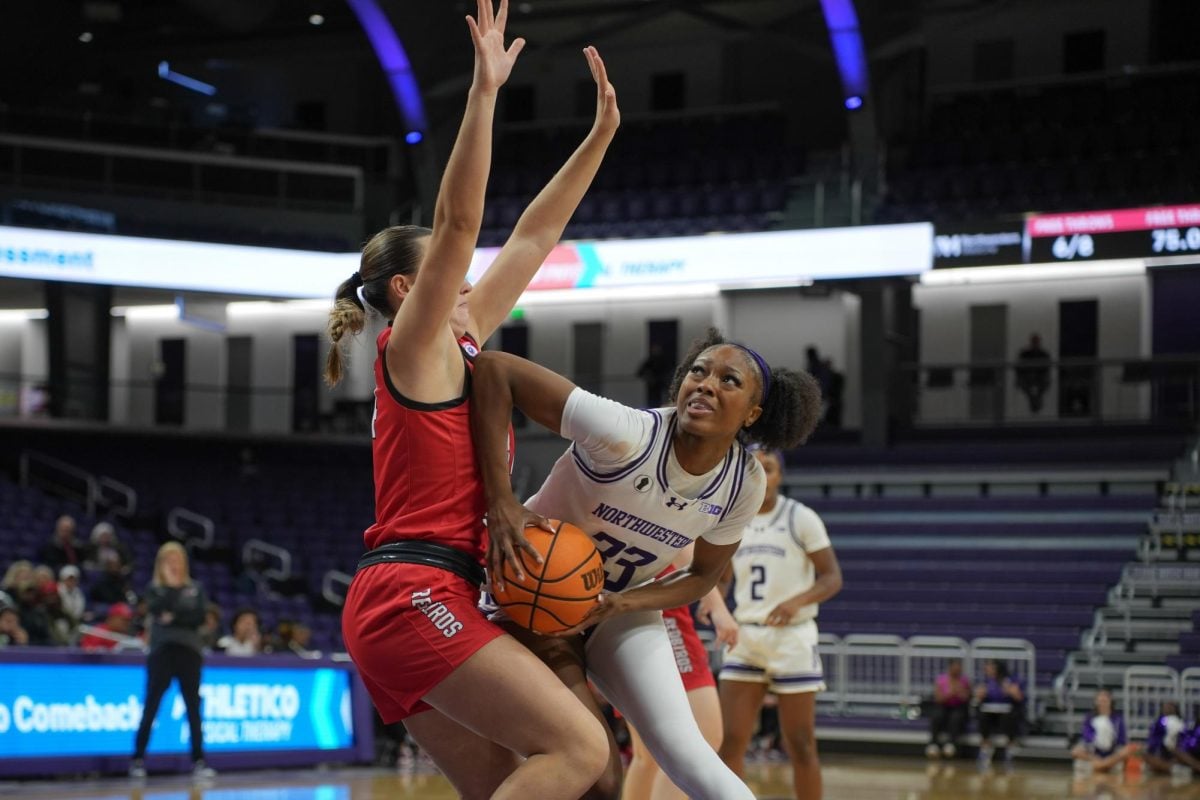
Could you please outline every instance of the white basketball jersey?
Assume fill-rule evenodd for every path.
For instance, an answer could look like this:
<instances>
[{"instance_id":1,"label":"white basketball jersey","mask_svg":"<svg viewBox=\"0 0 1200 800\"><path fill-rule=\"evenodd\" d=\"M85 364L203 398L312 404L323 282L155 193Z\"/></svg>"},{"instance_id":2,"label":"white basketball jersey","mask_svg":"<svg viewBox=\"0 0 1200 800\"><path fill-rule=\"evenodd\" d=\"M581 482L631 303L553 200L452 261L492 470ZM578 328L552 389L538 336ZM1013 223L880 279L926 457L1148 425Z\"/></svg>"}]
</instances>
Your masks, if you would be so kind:
<instances>
[{"instance_id":1,"label":"white basketball jersey","mask_svg":"<svg viewBox=\"0 0 1200 800\"><path fill-rule=\"evenodd\" d=\"M604 561L607 592L618 592L651 580L674 559L680 549L699 538L721 545L739 542L745 525L761 504L765 484L760 464L739 444L732 445L719 465L701 477L686 474L675 460L672 444L676 426L675 409L635 410L576 389L564 411L563 433L576 441L557 461L543 486L525 505L543 516L565 520L583 529L592 537Z\"/></svg>"},{"instance_id":2,"label":"white basketball jersey","mask_svg":"<svg viewBox=\"0 0 1200 800\"><path fill-rule=\"evenodd\" d=\"M811 588L815 581L815 570L807 554L829 547L830 541L823 522L815 512L797 501L780 496L771 512L756 515L748 524L741 544L733 559L735 582L735 619L742 624L764 624L771 610L781 603ZM817 603L800 609L792 619L793 624L813 619L817 616Z\"/></svg>"}]
</instances>

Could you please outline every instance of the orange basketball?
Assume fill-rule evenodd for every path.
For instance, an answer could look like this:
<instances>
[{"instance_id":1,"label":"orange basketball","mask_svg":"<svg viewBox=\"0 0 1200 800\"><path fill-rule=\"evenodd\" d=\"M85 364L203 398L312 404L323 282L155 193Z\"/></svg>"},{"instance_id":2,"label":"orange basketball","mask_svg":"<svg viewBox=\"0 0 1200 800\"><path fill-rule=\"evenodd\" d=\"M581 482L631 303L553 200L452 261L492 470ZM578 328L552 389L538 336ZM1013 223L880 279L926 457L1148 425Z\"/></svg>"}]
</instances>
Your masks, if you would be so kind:
<instances>
[{"instance_id":1,"label":"orange basketball","mask_svg":"<svg viewBox=\"0 0 1200 800\"><path fill-rule=\"evenodd\" d=\"M506 560L503 569L504 591L493 591L496 602L516 624L539 633L555 633L576 626L594 605L604 583L604 573L602 561L589 535L574 525L551 519L555 533L533 526L525 527L524 535L544 558L541 566L524 550L517 550L525 572L525 580L519 580Z\"/></svg>"}]
</instances>

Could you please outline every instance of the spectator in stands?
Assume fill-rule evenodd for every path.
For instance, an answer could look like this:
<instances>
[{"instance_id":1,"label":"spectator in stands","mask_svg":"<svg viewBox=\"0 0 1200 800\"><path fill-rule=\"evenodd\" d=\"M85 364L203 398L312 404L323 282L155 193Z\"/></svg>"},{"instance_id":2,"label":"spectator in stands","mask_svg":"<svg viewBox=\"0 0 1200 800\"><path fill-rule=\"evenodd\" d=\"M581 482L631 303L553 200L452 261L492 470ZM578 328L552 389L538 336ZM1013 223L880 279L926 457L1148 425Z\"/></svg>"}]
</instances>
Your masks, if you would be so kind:
<instances>
[{"instance_id":1,"label":"spectator in stands","mask_svg":"<svg viewBox=\"0 0 1200 800\"><path fill-rule=\"evenodd\" d=\"M946 671L936 678L934 686L934 708L931 717L930 741L925 752L931 758L937 758L940 754L950 759L956 755L956 744L965 732L971 695L969 679L963 674L961 658L949 659Z\"/></svg>"},{"instance_id":2,"label":"spectator in stands","mask_svg":"<svg viewBox=\"0 0 1200 800\"><path fill-rule=\"evenodd\" d=\"M311 643L312 633L311 629L307 624L298 621L291 624L291 632L286 644L286 650L302 658L311 659L320 657L322 653L308 648Z\"/></svg>"},{"instance_id":3,"label":"spectator in stands","mask_svg":"<svg viewBox=\"0 0 1200 800\"><path fill-rule=\"evenodd\" d=\"M1016 376L1017 388L1027 396L1030 411L1034 414L1039 414L1043 406L1043 399L1050 382L1049 354L1042 348L1040 335L1032 333L1028 346L1019 352L1018 359L1021 365L1016 368Z\"/></svg>"},{"instance_id":4,"label":"spectator in stands","mask_svg":"<svg viewBox=\"0 0 1200 800\"><path fill-rule=\"evenodd\" d=\"M844 374L835 370L831 359L827 359L822 362L827 379L827 384L822 387L826 410L824 421L827 426L833 428L840 428L842 424L843 400L845 379Z\"/></svg>"},{"instance_id":5,"label":"spectator in stands","mask_svg":"<svg viewBox=\"0 0 1200 800\"><path fill-rule=\"evenodd\" d=\"M258 614L252 609L242 608L234 616L231 628L231 634L221 637L217 644L218 649L231 656L253 656L263 653L262 635Z\"/></svg>"},{"instance_id":6,"label":"spectator in stands","mask_svg":"<svg viewBox=\"0 0 1200 800\"><path fill-rule=\"evenodd\" d=\"M55 646L70 646L74 644L77 638L77 627L63 609L57 583L53 581L39 585L39 591L41 595L41 604L48 622L48 630L51 644Z\"/></svg>"},{"instance_id":7,"label":"spectator in stands","mask_svg":"<svg viewBox=\"0 0 1200 800\"><path fill-rule=\"evenodd\" d=\"M664 392L669 386L674 370L675 365L672 359L664 352L662 346L656 342L650 345L649 352L647 356L639 366L636 372L636 376L643 381L645 388L645 402L647 408L656 408L662 405Z\"/></svg>"},{"instance_id":8,"label":"spectator in stands","mask_svg":"<svg viewBox=\"0 0 1200 800\"><path fill-rule=\"evenodd\" d=\"M1160 716L1155 722L1150 731L1142 754L1142 758L1147 767L1153 772L1161 774L1170 774L1180 735L1185 732L1186 726L1184 720L1180 717L1178 704L1170 701L1163 703Z\"/></svg>"},{"instance_id":9,"label":"spectator in stands","mask_svg":"<svg viewBox=\"0 0 1200 800\"><path fill-rule=\"evenodd\" d=\"M205 620L200 630L204 650L220 650L219 643L223 637L221 633L222 613L221 607L215 603L209 603L205 613Z\"/></svg>"},{"instance_id":10,"label":"spectator in stands","mask_svg":"<svg viewBox=\"0 0 1200 800\"><path fill-rule=\"evenodd\" d=\"M135 749L129 769L130 777L145 778L144 759L153 723L163 696L173 681L178 680L187 711L194 777L209 778L216 774L204 761L200 690L203 654L200 629L204 622L208 601L203 587L190 576L186 551L180 543L172 541L161 546L155 559L154 576L145 593L151 618L144 710L136 736Z\"/></svg>"},{"instance_id":11,"label":"spectator in stands","mask_svg":"<svg viewBox=\"0 0 1200 800\"><path fill-rule=\"evenodd\" d=\"M19 646L29 645L29 636L26 630L21 625L19 613L16 607L9 605L2 605L0 609L0 647Z\"/></svg>"},{"instance_id":12,"label":"spectator in stands","mask_svg":"<svg viewBox=\"0 0 1200 800\"><path fill-rule=\"evenodd\" d=\"M106 552L103 556L102 565L102 572L90 591L91 601L102 604L132 601L132 592L128 575L123 568L118 556L111 552Z\"/></svg>"},{"instance_id":13,"label":"spectator in stands","mask_svg":"<svg viewBox=\"0 0 1200 800\"><path fill-rule=\"evenodd\" d=\"M50 619L42 603L42 593L38 586L31 582L27 582L21 587L15 597L22 627L28 632L30 645L37 646L48 646L52 644L50 629Z\"/></svg>"},{"instance_id":14,"label":"spectator in stands","mask_svg":"<svg viewBox=\"0 0 1200 800\"><path fill-rule=\"evenodd\" d=\"M78 567L73 565L64 565L59 572L58 591L61 601L62 610L71 619L73 627L77 627L85 619L87 600L80 586L80 571Z\"/></svg>"},{"instance_id":15,"label":"spectator in stands","mask_svg":"<svg viewBox=\"0 0 1200 800\"><path fill-rule=\"evenodd\" d=\"M114 650L122 641L122 637L132 636L134 611L127 603L117 602L109 606L105 622L95 628L95 632L90 632L84 635L78 645L85 650Z\"/></svg>"},{"instance_id":16,"label":"spectator in stands","mask_svg":"<svg viewBox=\"0 0 1200 800\"><path fill-rule=\"evenodd\" d=\"M13 598L18 596L23 585L34 583L34 565L29 560L19 560L13 562L6 571L1 588Z\"/></svg>"},{"instance_id":17,"label":"spectator in stands","mask_svg":"<svg viewBox=\"0 0 1200 800\"><path fill-rule=\"evenodd\" d=\"M1094 700L1094 713L1084 721L1080 740L1072 749L1071 754L1077 765L1099 772L1108 772L1137 751L1136 745L1128 743L1123 716L1114 711L1111 692L1102 688L1097 693Z\"/></svg>"},{"instance_id":18,"label":"spectator in stands","mask_svg":"<svg viewBox=\"0 0 1200 800\"><path fill-rule=\"evenodd\" d=\"M82 545L76 538L76 522L74 518L68 515L62 515L56 521L51 539L42 549L40 555L41 562L47 565L54 571L67 564L81 565L83 561L84 550Z\"/></svg>"},{"instance_id":19,"label":"spectator in stands","mask_svg":"<svg viewBox=\"0 0 1200 800\"><path fill-rule=\"evenodd\" d=\"M984 679L976 686L975 697L981 741L979 755L980 768L987 768L991 763L995 746L1004 749L1006 762L1011 762L1014 754L1015 741L1019 733L1021 715L1025 700L1024 691L1020 681L1010 676L1005 662L989 658L984 664Z\"/></svg>"},{"instance_id":20,"label":"spectator in stands","mask_svg":"<svg viewBox=\"0 0 1200 800\"><path fill-rule=\"evenodd\" d=\"M47 584L55 583L55 571L50 566L43 564L39 564L34 566L32 574L33 583L40 589Z\"/></svg>"},{"instance_id":21,"label":"spectator in stands","mask_svg":"<svg viewBox=\"0 0 1200 800\"><path fill-rule=\"evenodd\" d=\"M124 571L128 571L131 566L131 555L127 546L118 539L115 528L110 522L99 522L93 527L90 537L87 562L89 566L100 567L105 563L109 555L115 555Z\"/></svg>"}]
</instances>

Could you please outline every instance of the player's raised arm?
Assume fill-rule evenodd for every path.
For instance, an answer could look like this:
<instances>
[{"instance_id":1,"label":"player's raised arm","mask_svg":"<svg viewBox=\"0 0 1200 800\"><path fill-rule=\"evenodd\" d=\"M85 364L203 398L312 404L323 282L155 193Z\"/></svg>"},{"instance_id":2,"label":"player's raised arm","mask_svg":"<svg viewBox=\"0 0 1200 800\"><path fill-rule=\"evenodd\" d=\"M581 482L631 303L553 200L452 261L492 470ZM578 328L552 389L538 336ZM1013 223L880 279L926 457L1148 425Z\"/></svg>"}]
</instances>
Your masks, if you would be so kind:
<instances>
[{"instance_id":1,"label":"player's raised arm","mask_svg":"<svg viewBox=\"0 0 1200 800\"><path fill-rule=\"evenodd\" d=\"M435 205L432 230L417 281L401 275L392 279L403 283L402 294L412 295L413 301L403 303L395 317L390 341L403 343L405 349L389 348L388 365L393 374L402 375L420 368L421 358L414 358L413 348L425 349L442 337L457 301L472 258L481 225L488 172L490 168L492 129L497 93L508 77L525 40L517 39L507 49L504 42L509 0L501 0L498 13L493 17L492 0L478 0L477 18L466 17L475 50L474 74L464 117L444 173Z\"/></svg>"},{"instance_id":2,"label":"player's raised arm","mask_svg":"<svg viewBox=\"0 0 1200 800\"><path fill-rule=\"evenodd\" d=\"M583 49L598 91L594 124L584 140L523 213L507 242L474 291L471 305L472 329L480 342L486 341L509 314L522 293L559 240L567 224L592 182L619 124L620 117L615 90L609 82L604 63L594 46Z\"/></svg>"}]
</instances>

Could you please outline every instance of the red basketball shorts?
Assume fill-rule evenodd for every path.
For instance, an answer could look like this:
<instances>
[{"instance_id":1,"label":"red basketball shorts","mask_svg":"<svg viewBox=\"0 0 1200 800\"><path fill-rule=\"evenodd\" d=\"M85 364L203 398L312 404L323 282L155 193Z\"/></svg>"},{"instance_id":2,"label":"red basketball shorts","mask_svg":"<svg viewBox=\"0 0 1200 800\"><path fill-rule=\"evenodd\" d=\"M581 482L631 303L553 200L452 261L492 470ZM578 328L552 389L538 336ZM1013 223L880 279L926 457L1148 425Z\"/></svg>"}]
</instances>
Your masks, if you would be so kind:
<instances>
[{"instance_id":1,"label":"red basketball shorts","mask_svg":"<svg viewBox=\"0 0 1200 800\"><path fill-rule=\"evenodd\" d=\"M505 632L487 620L478 609L479 590L468 581L452 573L437 568L407 563L374 565L356 574L347 595L342 618L344 643L384 723L390 724L431 708L420 699L481 648Z\"/></svg>"},{"instance_id":2,"label":"red basketball shorts","mask_svg":"<svg viewBox=\"0 0 1200 800\"><path fill-rule=\"evenodd\" d=\"M715 686L716 682L708 663L708 654L696 631L690 609L686 606L663 611L663 619L685 689L689 691L707 686Z\"/></svg>"}]
</instances>

